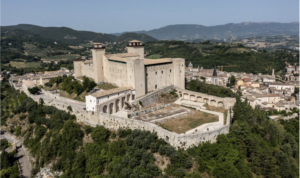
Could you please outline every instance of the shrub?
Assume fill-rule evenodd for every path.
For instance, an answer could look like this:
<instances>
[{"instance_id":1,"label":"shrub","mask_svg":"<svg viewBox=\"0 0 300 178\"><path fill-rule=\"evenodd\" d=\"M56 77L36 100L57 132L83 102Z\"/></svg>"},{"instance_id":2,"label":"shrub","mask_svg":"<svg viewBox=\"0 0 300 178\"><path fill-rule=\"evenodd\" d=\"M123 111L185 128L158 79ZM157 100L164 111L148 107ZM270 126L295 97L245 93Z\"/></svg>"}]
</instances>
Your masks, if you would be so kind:
<instances>
[{"instance_id":1,"label":"shrub","mask_svg":"<svg viewBox=\"0 0 300 178\"><path fill-rule=\"evenodd\" d=\"M28 88L28 91L32 94L36 94L41 90L37 87L31 87L33 88Z\"/></svg>"},{"instance_id":2,"label":"shrub","mask_svg":"<svg viewBox=\"0 0 300 178\"><path fill-rule=\"evenodd\" d=\"M70 111L72 111L72 107L70 105L66 108Z\"/></svg>"}]
</instances>

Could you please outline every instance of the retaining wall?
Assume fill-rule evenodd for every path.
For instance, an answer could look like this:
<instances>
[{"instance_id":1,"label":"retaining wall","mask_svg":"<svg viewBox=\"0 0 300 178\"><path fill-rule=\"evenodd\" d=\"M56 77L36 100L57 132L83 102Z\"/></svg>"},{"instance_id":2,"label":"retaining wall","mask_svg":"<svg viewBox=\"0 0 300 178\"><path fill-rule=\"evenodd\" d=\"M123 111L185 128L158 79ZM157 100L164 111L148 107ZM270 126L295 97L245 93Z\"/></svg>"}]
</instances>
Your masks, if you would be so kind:
<instances>
[{"instance_id":1,"label":"retaining wall","mask_svg":"<svg viewBox=\"0 0 300 178\"><path fill-rule=\"evenodd\" d=\"M154 103L158 100L160 95L163 93L168 93L174 89L176 88L172 85L170 86L164 87L160 89L158 89L139 98L137 98L131 103L136 105L138 105L136 104L142 103L143 107L146 107Z\"/></svg>"}]
</instances>

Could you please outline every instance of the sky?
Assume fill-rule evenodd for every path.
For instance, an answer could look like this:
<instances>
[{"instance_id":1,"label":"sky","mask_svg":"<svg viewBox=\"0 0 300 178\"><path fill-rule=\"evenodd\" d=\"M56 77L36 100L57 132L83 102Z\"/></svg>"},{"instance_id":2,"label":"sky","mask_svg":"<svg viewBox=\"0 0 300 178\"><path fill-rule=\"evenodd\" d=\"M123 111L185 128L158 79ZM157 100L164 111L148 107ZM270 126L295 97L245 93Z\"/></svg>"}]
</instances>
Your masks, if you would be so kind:
<instances>
[{"instance_id":1,"label":"sky","mask_svg":"<svg viewBox=\"0 0 300 178\"><path fill-rule=\"evenodd\" d=\"M299 22L299 0L203 0L126 0L67 0L1 0L1 26L21 24L32 24L42 26L69 27L78 30L82 30L106 33L113 33L129 31L149 30L163 27L168 25L181 24L196 24L208 26L221 25L229 23L254 22L280 22L284 23L295 22Z\"/></svg>"}]
</instances>

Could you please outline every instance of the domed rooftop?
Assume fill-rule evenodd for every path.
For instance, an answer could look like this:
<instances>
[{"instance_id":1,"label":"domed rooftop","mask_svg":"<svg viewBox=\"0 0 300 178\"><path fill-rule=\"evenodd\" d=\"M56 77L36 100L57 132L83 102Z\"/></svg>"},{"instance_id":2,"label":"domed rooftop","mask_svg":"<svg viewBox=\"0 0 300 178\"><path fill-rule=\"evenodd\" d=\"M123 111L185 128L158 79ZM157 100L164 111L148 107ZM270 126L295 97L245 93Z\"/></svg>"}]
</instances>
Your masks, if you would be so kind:
<instances>
[{"instance_id":1,"label":"domed rooftop","mask_svg":"<svg viewBox=\"0 0 300 178\"><path fill-rule=\"evenodd\" d=\"M193 67L193 64L190 62L188 66L189 67Z\"/></svg>"}]
</instances>

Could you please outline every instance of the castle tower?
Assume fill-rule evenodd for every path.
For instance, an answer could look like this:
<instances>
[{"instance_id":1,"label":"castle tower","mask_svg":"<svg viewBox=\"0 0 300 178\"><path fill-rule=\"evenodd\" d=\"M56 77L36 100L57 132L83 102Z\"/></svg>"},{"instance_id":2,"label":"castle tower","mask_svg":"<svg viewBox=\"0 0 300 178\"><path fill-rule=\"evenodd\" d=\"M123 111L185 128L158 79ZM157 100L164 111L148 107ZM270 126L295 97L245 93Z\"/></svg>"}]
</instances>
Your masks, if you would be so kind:
<instances>
[{"instance_id":1,"label":"castle tower","mask_svg":"<svg viewBox=\"0 0 300 178\"><path fill-rule=\"evenodd\" d=\"M135 53L139 54L140 58L140 59L144 59L144 46L142 42L137 40L133 40L128 42L130 43L127 45L127 49L128 53Z\"/></svg>"},{"instance_id":2,"label":"castle tower","mask_svg":"<svg viewBox=\"0 0 300 178\"><path fill-rule=\"evenodd\" d=\"M103 81L104 81L103 63L103 56L105 53L105 47L100 43L94 43L94 47L92 49L92 53L93 59L92 57L93 63L94 73L94 77L93 77L96 83L98 84Z\"/></svg>"},{"instance_id":3,"label":"castle tower","mask_svg":"<svg viewBox=\"0 0 300 178\"><path fill-rule=\"evenodd\" d=\"M272 77L275 77L274 69L272 69Z\"/></svg>"},{"instance_id":4,"label":"castle tower","mask_svg":"<svg viewBox=\"0 0 300 178\"><path fill-rule=\"evenodd\" d=\"M82 63L82 59L80 58L75 58L77 59L73 59L74 69L74 75L76 78L82 76L81 67Z\"/></svg>"},{"instance_id":5,"label":"castle tower","mask_svg":"<svg viewBox=\"0 0 300 178\"><path fill-rule=\"evenodd\" d=\"M130 87L131 85L135 90L135 98L145 95L146 89L145 74L144 55L144 46L141 41L135 40L132 41L131 40L127 46L128 52L129 53L135 53L139 55L139 57L136 57L131 59L127 59L128 83Z\"/></svg>"}]
</instances>

